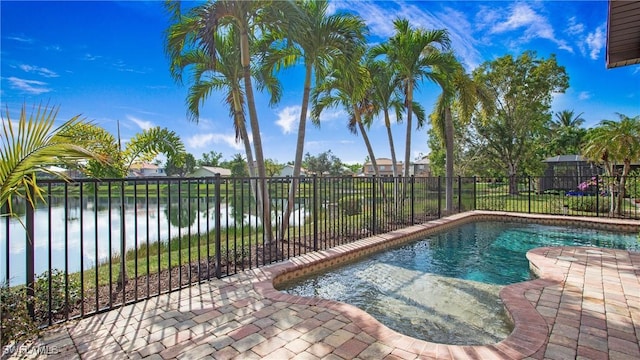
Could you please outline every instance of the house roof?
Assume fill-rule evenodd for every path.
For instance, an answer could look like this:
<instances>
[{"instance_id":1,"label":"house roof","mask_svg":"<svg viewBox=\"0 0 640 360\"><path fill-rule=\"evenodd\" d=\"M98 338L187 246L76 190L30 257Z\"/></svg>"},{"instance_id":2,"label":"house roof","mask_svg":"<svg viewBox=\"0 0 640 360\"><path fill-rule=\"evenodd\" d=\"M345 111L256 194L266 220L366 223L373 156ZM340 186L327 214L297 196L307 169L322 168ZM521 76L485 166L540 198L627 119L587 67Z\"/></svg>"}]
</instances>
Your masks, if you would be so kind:
<instances>
[{"instance_id":1,"label":"house roof","mask_svg":"<svg viewBox=\"0 0 640 360\"><path fill-rule=\"evenodd\" d=\"M430 160L426 157L423 158L415 161L414 160L413 164L420 165L428 165L430 164Z\"/></svg>"},{"instance_id":2,"label":"house roof","mask_svg":"<svg viewBox=\"0 0 640 360\"><path fill-rule=\"evenodd\" d=\"M549 163L568 162L583 162L587 161L583 156L579 155L557 155L559 156L550 157L542 161L545 162Z\"/></svg>"},{"instance_id":3,"label":"house roof","mask_svg":"<svg viewBox=\"0 0 640 360\"><path fill-rule=\"evenodd\" d=\"M392 160L388 158L376 158L376 162L378 166L383 165L392 165ZM397 166L400 166L404 163L401 161L397 161ZM365 165L371 165L371 161L369 161L364 164Z\"/></svg>"},{"instance_id":4,"label":"house roof","mask_svg":"<svg viewBox=\"0 0 640 360\"><path fill-rule=\"evenodd\" d=\"M145 162L135 162L131 164L130 169L133 170L137 170L148 169L155 170L159 169L159 166L156 165L151 163Z\"/></svg>"},{"instance_id":5,"label":"house roof","mask_svg":"<svg viewBox=\"0 0 640 360\"><path fill-rule=\"evenodd\" d=\"M204 166L201 166L195 170L201 169L205 170L207 172L211 173L212 175L219 174L222 176L231 176L231 170L224 168L218 167Z\"/></svg>"},{"instance_id":6,"label":"house roof","mask_svg":"<svg viewBox=\"0 0 640 360\"><path fill-rule=\"evenodd\" d=\"M607 26L607 41L606 64L607 68L612 68L635 64L640 64L640 0L609 0L609 6Z\"/></svg>"}]
</instances>

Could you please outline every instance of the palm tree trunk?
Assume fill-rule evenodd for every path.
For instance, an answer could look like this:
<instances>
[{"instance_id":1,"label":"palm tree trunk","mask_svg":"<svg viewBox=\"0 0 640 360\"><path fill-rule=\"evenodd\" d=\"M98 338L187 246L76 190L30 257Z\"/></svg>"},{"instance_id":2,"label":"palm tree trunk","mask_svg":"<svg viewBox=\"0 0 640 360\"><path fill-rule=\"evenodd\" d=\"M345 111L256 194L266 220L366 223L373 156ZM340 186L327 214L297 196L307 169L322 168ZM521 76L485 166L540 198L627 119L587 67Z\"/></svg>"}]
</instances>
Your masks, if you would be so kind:
<instances>
[{"instance_id":1,"label":"palm tree trunk","mask_svg":"<svg viewBox=\"0 0 640 360\"><path fill-rule=\"evenodd\" d=\"M404 174L405 178L409 177L410 156L411 150L411 133L412 129L413 95L413 84L410 80L407 85L407 93L406 97L407 105L407 126L405 143L406 149L405 148L404 167Z\"/></svg>"},{"instance_id":2,"label":"palm tree trunk","mask_svg":"<svg viewBox=\"0 0 640 360\"><path fill-rule=\"evenodd\" d=\"M265 242L270 243L272 236L270 204L268 189L266 186L266 174L261 137L254 96L251 78L249 46L247 28L243 27L241 33L241 54L246 96L253 138L256 160L256 165L259 179L258 194L258 209L262 211L262 221L264 232Z\"/></svg>"},{"instance_id":3,"label":"palm tree trunk","mask_svg":"<svg viewBox=\"0 0 640 360\"><path fill-rule=\"evenodd\" d=\"M289 188L287 203L283 216L278 238L282 239L284 238L284 234L289 225L289 218L293 210L293 206L295 199L295 195L297 191L298 180L301 170L301 166L304 148L304 142L306 131L307 113L310 95L312 70L311 63L306 63L305 79L300 117L296 147L296 152L294 161L293 178Z\"/></svg>"},{"instance_id":4,"label":"palm tree trunk","mask_svg":"<svg viewBox=\"0 0 640 360\"><path fill-rule=\"evenodd\" d=\"M384 108L385 123L390 149L392 161L392 168L394 180L393 185L394 186L393 191L393 205L396 214L398 211L397 195L398 193L398 185L397 161L395 152L395 148L391 129L389 116L388 109Z\"/></svg>"},{"instance_id":5,"label":"palm tree trunk","mask_svg":"<svg viewBox=\"0 0 640 360\"><path fill-rule=\"evenodd\" d=\"M445 208L445 212L451 212L453 209L453 198L454 154L454 130L450 107L448 105L445 109L445 136L446 160L446 177L445 181L446 185Z\"/></svg>"}]
</instances>

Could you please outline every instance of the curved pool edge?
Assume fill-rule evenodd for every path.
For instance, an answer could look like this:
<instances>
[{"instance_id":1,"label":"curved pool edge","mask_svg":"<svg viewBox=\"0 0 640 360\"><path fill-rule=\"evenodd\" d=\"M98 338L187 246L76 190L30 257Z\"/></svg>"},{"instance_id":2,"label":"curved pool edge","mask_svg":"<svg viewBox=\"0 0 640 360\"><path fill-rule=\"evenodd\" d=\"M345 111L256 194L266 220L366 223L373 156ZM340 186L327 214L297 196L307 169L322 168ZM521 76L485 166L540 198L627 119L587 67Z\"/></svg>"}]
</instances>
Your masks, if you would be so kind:
<instances>
[{"instance_id":1,"label":"curved pool edge","mask_svg":"<svg viewBox=\"0 0 640 360\"><path fill-rule=\"evenodd\" d=\"M337 311L358 325L369 335L390 346L396 347L420 356L439 358L466 358L479 356L483 358L522 358L530 356L541 350L548 342L550 327L545 319L536 309L526 295L528 291L535 291L563 283L569 267L559 266L557 262L546 258L544 254L546 248L533 249L527 253L532 269L540 278L506 286L500 291L500 296L514 325L514 330L507 338L495 344L462 346L434 343L406 336L388 328L363 310L351 305L331 300L301 297L280 292L276 288L280 283L363 257L373 253L472 221L503 220L539 223L553 225L579 225L597 229L636 232L640 230L640 221L613 219L574 217L562 217L546 215L480 211L472 211L451 216L383 234L377 235L333 248L303 255L278 264L271 265L258 270L260 274L258 281L254 283L254 291L268 299L295 304L313 305Z\"/></svg>"}]
</instances>

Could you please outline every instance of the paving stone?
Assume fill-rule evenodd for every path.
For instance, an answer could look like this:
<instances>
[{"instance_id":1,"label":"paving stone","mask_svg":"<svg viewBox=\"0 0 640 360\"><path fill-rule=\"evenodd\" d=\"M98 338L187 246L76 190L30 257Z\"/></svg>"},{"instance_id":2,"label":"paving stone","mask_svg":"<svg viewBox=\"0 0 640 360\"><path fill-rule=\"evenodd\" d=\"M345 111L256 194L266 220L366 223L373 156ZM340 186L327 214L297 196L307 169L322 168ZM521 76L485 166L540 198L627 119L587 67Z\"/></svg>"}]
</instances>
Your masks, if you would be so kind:
<instances>
[{"instance_id":1,"label":"paving stone","mask_svg":"<svg viewBox=\"0 0 640 360\"><path fill-rule=\"evenodd\" d=\"M243 338L235 342L230 346L232 346L241 353L253 347L266 340L262 335L255 333Z\"/></svg>"}]
</instances>

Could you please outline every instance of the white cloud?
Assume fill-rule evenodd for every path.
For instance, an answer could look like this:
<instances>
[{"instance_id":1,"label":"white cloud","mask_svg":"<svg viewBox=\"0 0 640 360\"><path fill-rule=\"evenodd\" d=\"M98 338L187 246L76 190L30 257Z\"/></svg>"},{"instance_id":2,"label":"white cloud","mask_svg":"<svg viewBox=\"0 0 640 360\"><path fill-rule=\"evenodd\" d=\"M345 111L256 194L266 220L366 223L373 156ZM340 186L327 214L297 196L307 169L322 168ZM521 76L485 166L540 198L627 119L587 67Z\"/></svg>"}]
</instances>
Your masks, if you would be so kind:
<instances>
[{"instance_id":1,"label":"white cloud","mask_svg":"<svg viewBox=\"0 0 640 360\"><path fill-rule=\"evenodd\" d=\"M87 53L83 56L82 60L93 61L101 58L102 56L95 55Z\"/></svg>"},{"instance_id":2,"label":"white cloud","mask_svg":"<svg viewBox=\"0 0 640 360\"><path fill-rule=\"evenodd\" d=\"M241 142L237 142L234 134L204 133L206 134L197 134L190 137L186 139L186 144L190 147L196 149L205 148L213 144L225 144L236 150L241 150L244 148Z\"/></svg>"},{"instance_id":3,"label":"white cloud","mask_svg":"<svg viewBox=\"0 0 640 360\"><path fill-rule=\"evenodd\" d=\"M137 125L143 130L147 130L156 126L150 121L142 120L130 115L127 115L127 118L131 121L133 122Z\"/></svg>"},{"instance_id":4,"label":"white cloud","mask_svg":"<svg viewBox=\"0 0 640 360\"><path fill-rule=\"evenodd\" d=\"M16 41L28 43L32 43L33 41L34 40L23 35L18 35L16 36L10 36L6 37L7 39Z\"/></svg>"},{"instance_id":5,"label":"white cloud","mask_svg":"<svg viewBox=\"0 0 640 360\"><path fill-rule=\"evenodd\" d=\"M27 93L36 95L52 91L50 88L46 87L47 83L41 81L33 80L29 80L13 77L9 77L8 79L11 84L12 88L20 90Z\"/></svg>"},{"instance_id":6,"label":"white cloud","mask_svg":"<svg viewBox=\"0 0 640 360\"><path fill-rule=\"evenodd\" d=\"M293 132L293 128L294 124L298 123L300 116L301 106L288 106L281 110L277 114L278 118L275 123L282 128L283 134L287 134Z\"/></svg>"},{"instance_id":7,"label":"white cloud","mask_svg":"<svg viewBox=\"0 0 640 360\"><path fill-rule=\"evenodd\" d=\"M583 33L585 29L585 28L584 24L580 23L578 23L576 17L574 16L570 18L569 17L567 26L564 32L570 35L579 35Z\"/></svg>"},{"instance_id":8,"label":"white cloud","mask_svg":"<svg viewBox=\"0 0 640 360\"><path fill-rule=\"evenodd\" d=\"M606 33L605 35L606 28L606 24L602 24L593 32L589 33L585 41L589 50L589 55L592 60L597 60L599 56L601 50L605 47L606 43Z\"/></svg>"},{"instance_id":9,"label":"white cloud","mask_svg":"<svg viewBox=\"0 0 640 360\"><path fill-rule=\"evenodd\" d=\"M518 30L523 32L519 40L523 44L537 38L547 39L557 44L558 48L573 53L573 48L568 45L566 41L556 38L553 28L547 18L536 12L527 3L516 3L511 8L504 21L496 21L489 31L492 34L501 34Z\"/></svg>"},{"instance_id":10,"label":"white cloud","mask_svg":"<svg viewBox=\"0 0 640 360\"><path fill-rule=\"evenodd\" d=\"M59 75L53 71L43 67L34 66L25 64L21 64L23 65L19 65L19 68L24 71L30 73L35 73L44 77L52 78L55 77L59 77Z\"/></svg>"},{"instance_id":11,"label":"white cloud","mask_svg":"<svg viewBox=\"0 0 640 360\"><path fill-rule=\"evenodd\" d=\"M586 91L583 91L578 94L578 99L581 100L587 100L591 98L592 96L590 92Z\"/></svg>"}]
</instances>

